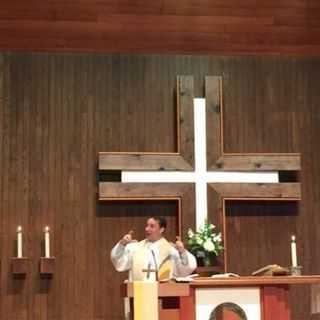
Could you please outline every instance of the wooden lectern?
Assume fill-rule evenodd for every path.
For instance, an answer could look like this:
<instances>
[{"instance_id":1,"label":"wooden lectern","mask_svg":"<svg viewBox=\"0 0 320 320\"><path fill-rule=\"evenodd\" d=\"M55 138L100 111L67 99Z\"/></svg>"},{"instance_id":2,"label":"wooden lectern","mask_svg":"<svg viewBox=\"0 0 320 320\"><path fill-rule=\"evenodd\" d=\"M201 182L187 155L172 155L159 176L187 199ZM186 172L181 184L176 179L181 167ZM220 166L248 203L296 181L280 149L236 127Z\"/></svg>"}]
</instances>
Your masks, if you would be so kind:
<instances>
[{"instance_id":1,"label":"wooden lectern","mask_svg":"<svg viewBox=\"0 0 320 320\"><path fill-rule=\"evenodd\" d=\"M205 293L213 303L215 299L215 290L222 289L226 291L226 303L230 297L227 290L248 289L253 289L258 292L259 308L259 316L261 320L273 320L277 319L286 320L290 320L289 290L292 285L320 284L320 276L271 276L267 277L250 277L228 278L220 278L216 279L210 278L198 278L192 282L188 283L178 283L172 282L159 284L159 320L198 320L209 319L208 315L200 315L201 309L201 296ZM133 287L132 283L123 284L122 295L133 299ZM248 320L253 319L249 315Z\"/></svg>"}]
</instances>

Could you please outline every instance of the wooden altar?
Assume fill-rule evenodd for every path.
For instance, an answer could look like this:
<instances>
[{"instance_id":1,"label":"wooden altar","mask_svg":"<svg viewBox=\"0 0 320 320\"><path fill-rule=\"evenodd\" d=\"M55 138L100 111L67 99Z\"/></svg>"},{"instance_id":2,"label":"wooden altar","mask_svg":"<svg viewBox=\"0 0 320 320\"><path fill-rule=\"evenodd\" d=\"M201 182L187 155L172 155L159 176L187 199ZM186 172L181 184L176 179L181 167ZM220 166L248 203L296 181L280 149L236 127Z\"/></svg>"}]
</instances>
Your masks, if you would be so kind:
<instances>
[{"instance_id":1,"label":"wooden altar","mask_svg":"<svg viewBox=\"0 0 320 320\"><path fill-rule=\"evenodd\" d=\"M196 315L197 299L197 291L207 288L257 288L260 293L260 300L261 320L272 320L277 319L286 320L290 320L290 313L289 292L291 286L295 285L320 284L320 276L283 276L224 278L210 278L200 277L189 283L175 283L177 282L161 283L159 286L159 319L168 320L199 320ZM131 282L123 285L122 292L123 296L133 298L133 286Z\"/></svg>"}]
</instances>

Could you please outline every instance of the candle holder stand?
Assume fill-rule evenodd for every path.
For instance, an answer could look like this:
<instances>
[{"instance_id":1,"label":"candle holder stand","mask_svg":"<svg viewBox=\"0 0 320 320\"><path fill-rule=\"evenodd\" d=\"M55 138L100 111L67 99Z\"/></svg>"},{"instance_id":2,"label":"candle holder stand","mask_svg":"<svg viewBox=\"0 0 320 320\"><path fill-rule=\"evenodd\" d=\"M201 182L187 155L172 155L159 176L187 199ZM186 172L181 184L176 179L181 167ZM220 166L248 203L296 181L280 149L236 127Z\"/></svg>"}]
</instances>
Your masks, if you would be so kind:
<instances>
[{"instance_id":1,"label":"candle holder stand","mask_svg":"<svg viewBox=\"0 0 320 320\"><path fill-rule=\"evenodd\" d=\"M292 276L301 276L302 274L302 266L291 266L290 268L290 272Z\"/></svg>"},{"instance_id":2,"label":"candle holder stand","mask_svg":"<svg viewBox=\"0 0 320 320\"><path fill-rule=\"evenodd\" d=\"M14 276L25 277L28 272L29 266L29 259L26 257L12 257L11 259L12 273Z\"/></svg>"},{"instance_id":3,"label":"candle holder stand","mask_svg":"<svg viewBox=\"0 0 320 320\"><path fill-rule=\"evenodd\" d=\"M56 258L54 257L41 257L40 260L40 275L44 277L52 277L53 273L54 275L55 266L55 262Z\"/></svg>"}]
</instances>

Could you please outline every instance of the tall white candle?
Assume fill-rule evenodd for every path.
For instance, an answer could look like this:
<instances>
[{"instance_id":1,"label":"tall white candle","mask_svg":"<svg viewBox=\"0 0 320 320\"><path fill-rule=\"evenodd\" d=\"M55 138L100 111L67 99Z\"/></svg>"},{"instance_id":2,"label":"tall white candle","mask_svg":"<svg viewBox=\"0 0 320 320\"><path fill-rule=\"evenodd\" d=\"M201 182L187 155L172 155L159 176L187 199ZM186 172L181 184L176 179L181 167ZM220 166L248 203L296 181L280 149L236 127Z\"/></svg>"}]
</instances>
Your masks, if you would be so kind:
<instances>
[{"instance_id":1,"label":"tall white candle","mask_svg":"<svg viewBox=\"0 0 320 320\"><path fill-rule=\"evenodd\" d=\"M297 267L298 263L297 265L297 254L296 243L296 239L294 235L292 235L291 240L291 255L292 265L293 267Z\"/></svg>"},{"instance_id":2,"label":"tall white candle","mask_svg":"<svg viewBox=\"0 0 320 320\"><path fill-rule=\"evenodd\" d=\"M22 228L23 227L19 226L17 228L17 256L18 258L22 258L23 257L22 252Z\"/></svg>"},{"instance_id":3,"label":"tall white candle","mask_svg":"<svg viewBox=\"0 0 320 320\"><path fill-rule=\"evenodd\" d=\"M44 231L45 233L45 257L48 258L50 257L50 237L49 228L50 227L46 226Z\"/></svg>"}]
</instances>

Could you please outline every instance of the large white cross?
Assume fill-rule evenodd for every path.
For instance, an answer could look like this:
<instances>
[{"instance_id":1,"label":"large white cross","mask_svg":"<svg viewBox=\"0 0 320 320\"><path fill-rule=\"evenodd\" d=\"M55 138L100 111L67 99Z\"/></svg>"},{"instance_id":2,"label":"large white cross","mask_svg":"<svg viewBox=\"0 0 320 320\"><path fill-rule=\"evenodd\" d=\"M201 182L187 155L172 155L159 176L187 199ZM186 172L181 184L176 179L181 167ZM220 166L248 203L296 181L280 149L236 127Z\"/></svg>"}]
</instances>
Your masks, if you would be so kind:
<instances>
[{"instance_id":1,"label":"large white cross","mask_svg":"<svg viewBox=\"0 0 320 320\"><path fill-rule=\"evenodd\" d=\"M219 182L256 183L274 183L279 182L279 177L278 172L235 172L207 171L206 146L206 112L205 99L195 98L194 101L194 120L195 154L195 170L190 172L172 171L138 171L122 171L121 182L150 182L175 183L184 182L195 183L196 189L196 224L197 228L201 227L207 217L207 183Z\"/></svg>"}]
</instances>

